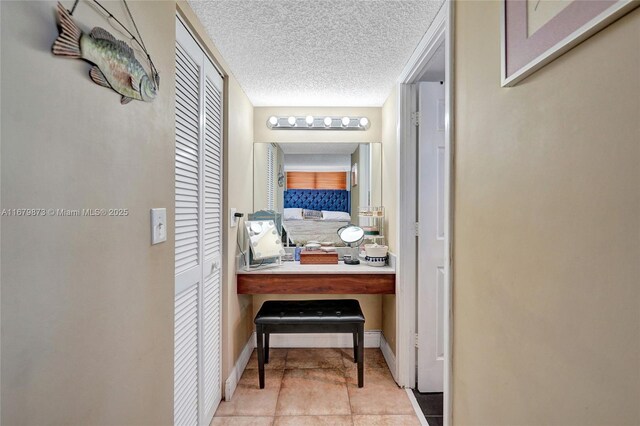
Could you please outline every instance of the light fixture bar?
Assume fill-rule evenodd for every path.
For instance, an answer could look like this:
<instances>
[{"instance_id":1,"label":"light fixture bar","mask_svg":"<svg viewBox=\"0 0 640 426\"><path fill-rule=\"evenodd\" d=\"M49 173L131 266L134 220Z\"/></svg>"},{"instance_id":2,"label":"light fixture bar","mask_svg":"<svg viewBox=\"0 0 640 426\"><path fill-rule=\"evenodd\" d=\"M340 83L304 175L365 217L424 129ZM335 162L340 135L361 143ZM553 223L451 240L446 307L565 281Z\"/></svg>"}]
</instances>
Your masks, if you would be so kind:
<instances>
[{"instance_id":1,"label":"light fixture bar","mask_svg":"<svg viewBox=\"0 0 640 426\"><path fill-rule=\"evenodd\" d=\"M370 122L367 117L359 116L309 116L270 116L266 123L267 127L273 130L343 130L352 131L357 130L361 131L368 130L370 126Z\"/></svg>"}]
</instances>

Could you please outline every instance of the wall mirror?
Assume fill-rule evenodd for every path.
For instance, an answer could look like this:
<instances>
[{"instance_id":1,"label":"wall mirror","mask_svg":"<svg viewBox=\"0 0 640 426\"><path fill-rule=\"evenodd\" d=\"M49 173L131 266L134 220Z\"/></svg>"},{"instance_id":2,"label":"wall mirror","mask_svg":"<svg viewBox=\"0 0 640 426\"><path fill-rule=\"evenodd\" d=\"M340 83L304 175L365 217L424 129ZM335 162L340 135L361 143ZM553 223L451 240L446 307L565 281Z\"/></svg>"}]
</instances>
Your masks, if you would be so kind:
<instances>
[{"instance_id":1,"label":"wall mirror","mask_svg":"<svg viewBox=\"0 0 640 426\"><path fill-rule=\"evenodd\" d=\"M254 210L274 210L282 215L282 232L285 245L303 245L311 241L331 244L337 246L344 246L337 233L338 229L349 223L358 223L358 212L360 207L381 205L382 172L381 143L256 143L254 147Z\"/></svg>"}]
</instances>

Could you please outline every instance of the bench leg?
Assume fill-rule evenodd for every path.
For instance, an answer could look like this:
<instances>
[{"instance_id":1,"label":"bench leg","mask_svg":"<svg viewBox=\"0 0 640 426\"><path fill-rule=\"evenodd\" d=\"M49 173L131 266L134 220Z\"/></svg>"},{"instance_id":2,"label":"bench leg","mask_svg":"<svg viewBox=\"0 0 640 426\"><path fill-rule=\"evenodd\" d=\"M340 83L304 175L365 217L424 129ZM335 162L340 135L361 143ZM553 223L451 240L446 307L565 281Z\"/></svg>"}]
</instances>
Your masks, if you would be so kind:
<instances>
[{"instance_id":1,"label":"bench leg","mask_svg":"<svg viewBox=\"0 0 640 426\"><path fill-rule=\"evenodd\" d=\"M269 362L269 339L270 335L269 333L265 333L265 337L264 354L264 360L265 364L268 364Z\"/></svg>"},{"instance_id":2,"label":"bench leg","mask_svg":"<svg viewBox=\"0 0 640 426\"><path fill-rule=\"evenodd\" d=\"M264 359L263 336L263 325L256 325L257 345L258 364L259 376L259 386L261 390L265 387L264 368Z\"/></svg>"},{"instance_id":3,"label":"bench leg","mask_svg":"<svg viewBox=\"0 0 640 426\"><path fill-rule=\"evenodd\" d=\"M357 350L358 366L357 364L358 372L358 387L361 388L364 386L364 324L360 324L358 327L358 341Z\"/></svg>"},{"instance_id":4,"label":"bench leg","mask_svg":"<svg viewBox=\"0 0 640 426\"><path fill-rule=\"evenodd\" d=\"M358 338L357 327L356 329L353 333L353 341L354 357L353 362L355 363L357 362L358 346Z\"/></svg>"}]
</instances>

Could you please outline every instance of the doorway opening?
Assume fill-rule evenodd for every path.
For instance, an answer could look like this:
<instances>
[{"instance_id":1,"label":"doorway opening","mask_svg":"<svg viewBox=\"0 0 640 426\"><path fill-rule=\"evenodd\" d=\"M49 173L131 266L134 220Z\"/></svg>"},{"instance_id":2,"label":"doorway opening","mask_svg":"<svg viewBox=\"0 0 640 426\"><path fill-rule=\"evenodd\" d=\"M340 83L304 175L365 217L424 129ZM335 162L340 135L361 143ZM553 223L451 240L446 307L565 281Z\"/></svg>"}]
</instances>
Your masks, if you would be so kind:
<instances>
[{"instance_id":1,"label":"doorway opening","mask_svg":"<svg viewBox=\"0 0 640 426\"><path fill-rule=\"evenodd\" d=\"M432 424L451 425L451 285L452 199L453 177L452 170L453 120L452 25L453 1L446 1L398 79L399 186L404 189L399 193L398 208L399 215L398 292L397 302L398 316L398 383L428 395L432 411L426 411L426 421Z\"/></svg>"}]
</instances>

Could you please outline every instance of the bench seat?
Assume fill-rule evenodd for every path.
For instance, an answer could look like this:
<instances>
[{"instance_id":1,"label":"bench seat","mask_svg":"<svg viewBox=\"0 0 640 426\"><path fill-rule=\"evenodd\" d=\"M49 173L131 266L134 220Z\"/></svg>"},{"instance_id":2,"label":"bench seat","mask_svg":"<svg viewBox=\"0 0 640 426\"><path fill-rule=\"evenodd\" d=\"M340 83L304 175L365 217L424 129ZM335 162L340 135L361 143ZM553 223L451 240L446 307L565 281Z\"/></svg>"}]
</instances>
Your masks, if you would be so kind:
<instances>
[{"instance_id":1,"label":"bench seat","mask_svg":"<svg viewBox=\"0 0 640 426\"><path fill-rule=\"evenodd\" d=\"M276 333L349 333L353 334L354 352L354 362L358 362L358 386L363 388L364 376L364 327L365 319L358 301L354 299L331 299L327 300L306 300L302 301L288 300L265 301L255 317L257 340L258 362L260 389L264 388L264 365L269 359L269 335Z\"/></svg>"}]
</instances>

